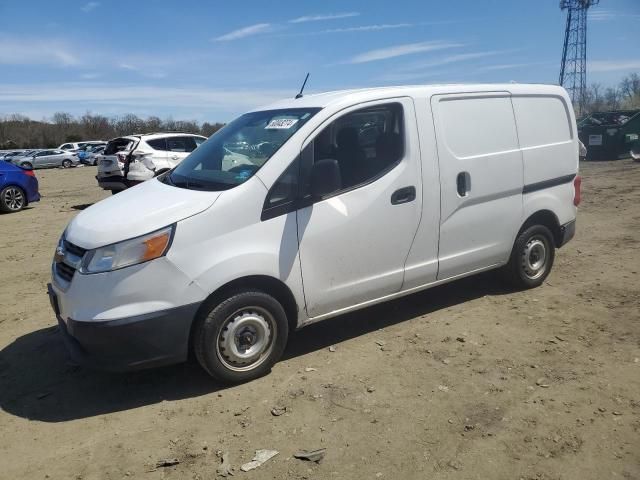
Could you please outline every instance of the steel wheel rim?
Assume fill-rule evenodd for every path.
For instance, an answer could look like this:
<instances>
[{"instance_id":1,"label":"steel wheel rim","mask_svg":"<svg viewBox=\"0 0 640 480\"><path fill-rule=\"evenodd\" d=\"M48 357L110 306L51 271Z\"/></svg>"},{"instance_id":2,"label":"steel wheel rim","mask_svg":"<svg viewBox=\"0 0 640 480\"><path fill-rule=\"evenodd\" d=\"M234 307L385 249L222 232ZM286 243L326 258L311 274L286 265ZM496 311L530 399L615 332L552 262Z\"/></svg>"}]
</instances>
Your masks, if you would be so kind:
<instances>
[{"instance_id":1,"label":"steel wheel rim","mask_svg":"<svg viewBox=\"0 0 640 480\"><path fill-rule=\"evenodd\" d=\"M19 188L13 187L8 187L4 192L3 196L3 200L5 204L10 210L14 211L18 211L23 207L24 203L24 196L22 192Z\"/></svg>"},{"instance_id":2,"label":"steel wheel rim","mask_svg":"<svg viewBox=\"0 0 640 480\"><path fill-rule=\"evenodd\" d=\"M548 245L544 237L537 235L529 239L523 251L522 258L522 264L525 275L530 279L534 280L539 278L546 272L548 261Z\"/></svg>"},{"instance_id":3,"label":"steel wheel rim","mask_svg":"<svg viewBox=\"0 0 640 480\"><path fill-rule=\"evenodd\" d=\"M272 314L262 307L251 306L239 309L225 319L216 339L216 352L219 359L225 367L233 371L240 372L253 370L267 360L273 348L277 332L276 322Z\"/></svg>"}]
</instances>

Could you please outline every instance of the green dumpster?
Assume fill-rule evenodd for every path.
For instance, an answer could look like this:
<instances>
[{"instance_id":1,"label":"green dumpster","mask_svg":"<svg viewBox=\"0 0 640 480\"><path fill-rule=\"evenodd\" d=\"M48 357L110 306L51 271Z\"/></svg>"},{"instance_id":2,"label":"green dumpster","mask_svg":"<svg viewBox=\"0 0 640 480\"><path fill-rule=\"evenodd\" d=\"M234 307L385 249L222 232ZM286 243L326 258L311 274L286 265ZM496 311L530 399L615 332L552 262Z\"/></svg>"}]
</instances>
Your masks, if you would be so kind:
<instances>
[{"instance_id":1,"label":"green dumpster","mask_svg":"<svg viewBox=\"0 0 640 480\"><path fill-rule=\"evenodd\" d=\"M587 160L612 160L630 157L631 146L640 139L640 110L622 110L609 112L596 112L578 121L578 136L587 148Z\"/></svg>"}]
</instances>

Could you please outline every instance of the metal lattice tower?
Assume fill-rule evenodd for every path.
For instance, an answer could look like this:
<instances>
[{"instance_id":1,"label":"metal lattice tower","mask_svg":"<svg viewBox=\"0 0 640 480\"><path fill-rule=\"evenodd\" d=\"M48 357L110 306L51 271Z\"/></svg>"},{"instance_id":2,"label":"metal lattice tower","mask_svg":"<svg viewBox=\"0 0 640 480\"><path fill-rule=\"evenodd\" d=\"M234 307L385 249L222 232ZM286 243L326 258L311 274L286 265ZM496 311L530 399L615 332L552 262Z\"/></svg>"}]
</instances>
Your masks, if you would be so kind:
<instances>
[{"instance_id":1,"label":"metal lattice tower","mask_svg":"<svg viewBox=\"0 0 640 480\"><path fill-rule=\"evenodd\" d=\"M592 6L598 4L600 0L560 0L560 8L567 11L567 19L561 67L559 80L559 84L565 87L569 94L575 107L577 107L578 113L582 113L586 101L586 70L587 64L586 57L587 35L587 11Z\"/></svg>"}]
</instances>

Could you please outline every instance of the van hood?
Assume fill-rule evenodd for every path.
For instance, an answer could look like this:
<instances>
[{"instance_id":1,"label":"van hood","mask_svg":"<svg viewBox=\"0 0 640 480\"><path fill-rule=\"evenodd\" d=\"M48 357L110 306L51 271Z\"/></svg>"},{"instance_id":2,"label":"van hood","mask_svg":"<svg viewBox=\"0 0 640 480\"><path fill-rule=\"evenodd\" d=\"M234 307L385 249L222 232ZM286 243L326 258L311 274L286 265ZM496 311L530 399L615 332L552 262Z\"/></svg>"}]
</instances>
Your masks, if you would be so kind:
<instances>
[{"instance_id":1,"label":"van hood","mask_svg":"<svg viewBox=\"0 0 640 480\"><path fill-rule=\"evenodd\" d=\"M222 192L197 191L170 186L162 183L155 178L97 203L84 210L71 221L66 230L66 240L85 249L93 249L149 233L206 210L215 202Z\"/></svg>"}]
</instances>

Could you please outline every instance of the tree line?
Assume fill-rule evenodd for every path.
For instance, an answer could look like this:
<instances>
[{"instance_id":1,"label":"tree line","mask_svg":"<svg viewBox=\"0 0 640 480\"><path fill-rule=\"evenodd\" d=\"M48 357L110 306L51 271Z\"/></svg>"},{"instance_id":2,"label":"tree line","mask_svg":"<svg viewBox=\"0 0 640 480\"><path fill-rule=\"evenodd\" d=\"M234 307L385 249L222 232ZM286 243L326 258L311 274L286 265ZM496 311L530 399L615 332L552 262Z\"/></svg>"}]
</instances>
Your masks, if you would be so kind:
<instances>
[{"instance_id":1,"label":"tree line","mask_svg":"<svg viewBox=\"0 0 640 480\"><path fill-rule=\"evenodd\" d=\"M163 119L153 116L144 119L132 114L115 117L109 117L87 113L79 117L75 117L68 113L58 112L49 119L33 120L23 115L13 114L0 118L0 149L25 148L54 148L64 143L88 140L107 140L120 136L138 133L165 132L175 132L201 134L208 137L225 125L221 123L216 123Z\"/></svg>"},{"instance_id":2,"label":"tree line","mask_svg":"<svg viewBox=\"0 0 640 480\"><path fill-rule=\"evenodd\" d=\"M617 86L605 87L599 83L592 83L587 89L584 109L586 114L596 112L627 109L640 109L640 75L633 73L624 77Z\"/></svg>"},{"instance_id":3,"label":"tree line","mask_svg":"<svg viewBox=\"0 0 640 480\"><path fill-rule=\"evenodd\" d=\"M0 149L25 148L54 148L66 142L76 142L84 140L107 140L115 137L137 133L164 132L179 132L200 134L208 137L225 125L221 123L216 123L189 121L178 121L171 119L164 119L154 116L143 119L133 114L128 114L116 117L109 117L87 113L79 117L74 117L68 113L58 112L49 119L33 120L23 115L13 114L0 118ZM594 83L587 89L584 113L589 114L594 112L624 109L640 109L640 75L633 73L624 77L617 86L605 88L602 84Z\"/></svg>"}]
</instances>

